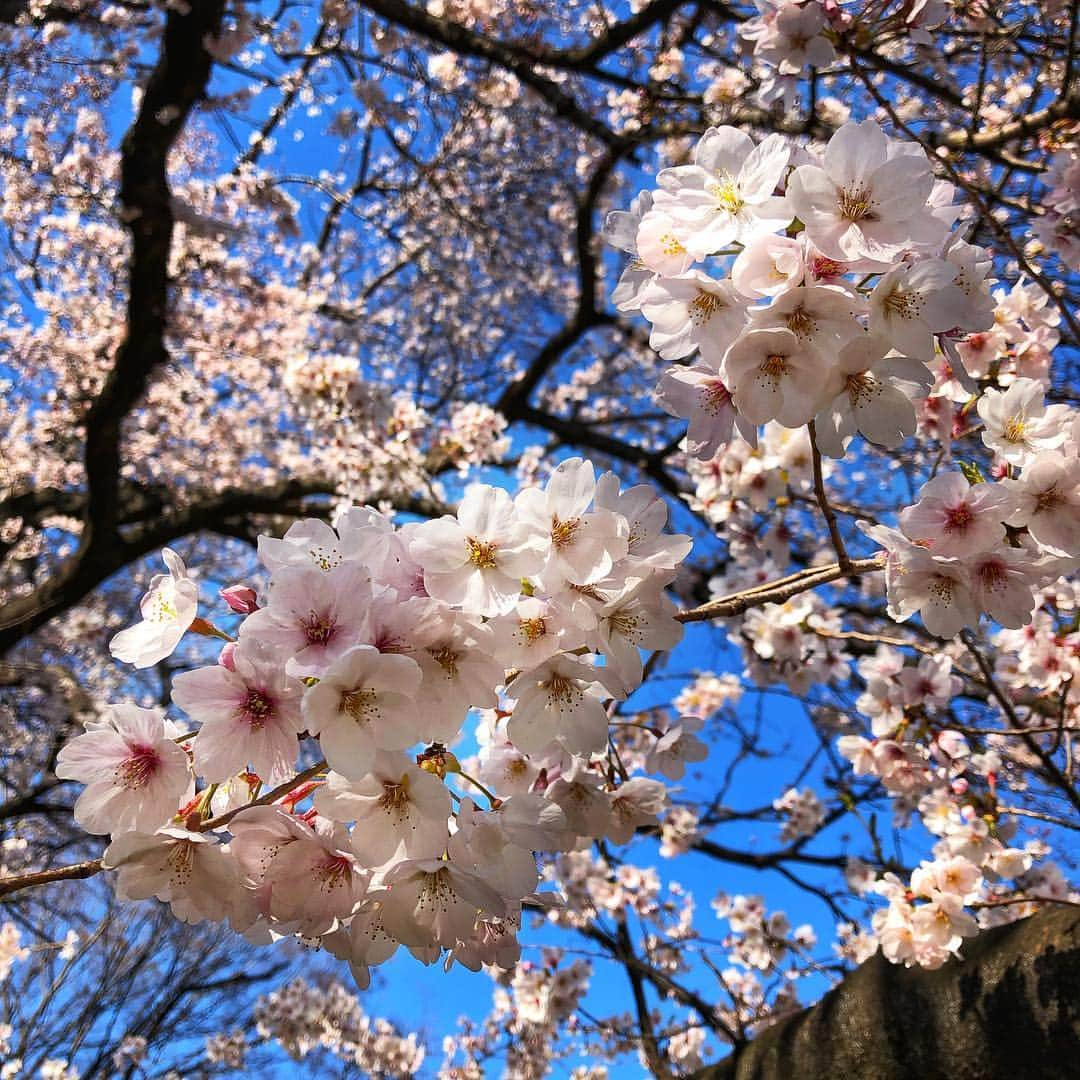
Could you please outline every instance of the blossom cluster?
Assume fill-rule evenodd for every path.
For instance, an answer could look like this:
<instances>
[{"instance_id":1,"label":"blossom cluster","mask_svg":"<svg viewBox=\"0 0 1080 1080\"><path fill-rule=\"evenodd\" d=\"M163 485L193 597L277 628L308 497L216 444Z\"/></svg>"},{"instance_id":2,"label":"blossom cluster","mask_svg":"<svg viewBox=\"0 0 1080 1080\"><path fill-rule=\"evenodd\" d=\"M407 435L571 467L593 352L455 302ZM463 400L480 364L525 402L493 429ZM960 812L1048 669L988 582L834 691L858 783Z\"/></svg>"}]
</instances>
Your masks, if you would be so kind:
<instances>
[{"instance_id":1,"label":"blossom cluster","mask_svg":"<svg viewBox=\"0 0 1080 1080\"><path fill-rule=\"evenodd\" d=\"M665 373L656 392L659 402L674 415L688 419L687 448L691 455L708 460L737 433L755 445L759 426L773 419L791 429L814 422L820 451L840 459L857 433L881 447L895 448L916 431L916 405L932 385L936 340L961 362L953 342L993 326L994 306L986 279L991 263L985 252L949 230L959 216L951 183L935 180L930 161L917 145L888 137L872 120L846 123L835 132L820 158L793 148L777 133L755 145L750 136L732 127L710 128L696 145L692 163L661 170L656 191L640 194L631 212L612 212L606 224L608 240L634 256L613 297L621 312L639 310L652 325L650 344L668 361L696 359Z\"/></svg>"},{"instance_id":2,"label":"blossom cluster","mask_svg":"<svg viewBox=\"0 0 1080 1080\"><path fill-rule=\"evenodd\" d=\"M987 388L977 403L982 440L993 456L992 481L974 469L944 471L923 485L914 504L899 513L899 530L881 526L864 527L888 552L886 575L890 615L901 622L919 611L928 630L941 637L952 637L966 626L975 626L983 612L1003 628L1018 629L1031 621L1040 589L1073 570L1080 555L1080 415L1066 405L1045 405L1043 386L1034 379L1017 378L1003 391Z\"/></svg>"},{"instance_id":3,"label":"blossom cluster","mask_svg":"<svg viewBox=\"0 0 1080 1080\"><path fill-rule=\"evenodd\" d=\"M370 969L404 945L423 961L513 967L523 904L550 905L553 895L539 896L535 851L568 851L593 838L625 843L665 807L666 785L643 772L676 778L705 752L694 716L657 730L635 760L610 759L609 720L644 677L641 650L669 650L683 634L665 590L690 548L689 538L664 533L667 507L648 487L621 490L618 480L576 457L557 466L545 487L526 487L516 496L482 484L469 486L455 515L398 526L367 506L344 509L331 526L317 519L298 522L280 540L261 536L257 551L271 578L263 596L245 584L225 588L221 596L242 619L235 640L196 615L197 589L176 553L165 552L170 574L156 577L142 605L143 620L114 638L114 653L141 667L169 655L186 628L227 640L216 663L175 675L171 696L185 723L134 705L113 704L59 752L56 775L86 784L74 811L89 832L112 835L103 865L118 870L118 895L165 900L184 921L224 920L256 942L293 934L320 942L367 984ZM463 739L472 714L479 752L462 763L451 749Z\"/></svg>"}]
</instances>

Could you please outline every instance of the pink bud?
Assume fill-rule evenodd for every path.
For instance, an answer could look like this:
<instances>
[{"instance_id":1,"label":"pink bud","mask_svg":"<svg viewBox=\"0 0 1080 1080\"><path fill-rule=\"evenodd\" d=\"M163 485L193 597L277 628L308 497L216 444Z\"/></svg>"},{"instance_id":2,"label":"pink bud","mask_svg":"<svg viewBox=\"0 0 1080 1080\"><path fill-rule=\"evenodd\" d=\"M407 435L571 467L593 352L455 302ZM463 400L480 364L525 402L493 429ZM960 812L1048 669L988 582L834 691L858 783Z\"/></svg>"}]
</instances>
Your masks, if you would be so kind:
<instances>
[{"instance_id":1,"label":"pink bud","mask_svg":"<svg viewBox=\"0 0 1080 1080\"><path fill-rule=\"evenodd\" d=\"M229 642L224 645L219 656L218 663L222 666L231 671L235 671L235 664L233 656L237 646L235 642Z\"/></svg>"},{"instance_id":2,"label":"pink bud","mask_svg":"<svg viewBox=\"0 0 1080 1080\"><path fill-rule=\"evenodd\" d=\"M968 781L962 777L958 777L952 781L951 788L954 794L961 796L967 792L969 785Z\"/></svg>"},{"instance_id":3,"label":"pink bud","mask_svg":"<svg viewBox=\"0 0 1080 1080\"><path fill-rule=\"evenodd\" d=\"M226 602L231 610L240 614L251 614L258 609L257 597L254 589L246 585L236 584L220 590L220 595Z\"/></svg>"}]
</instances>

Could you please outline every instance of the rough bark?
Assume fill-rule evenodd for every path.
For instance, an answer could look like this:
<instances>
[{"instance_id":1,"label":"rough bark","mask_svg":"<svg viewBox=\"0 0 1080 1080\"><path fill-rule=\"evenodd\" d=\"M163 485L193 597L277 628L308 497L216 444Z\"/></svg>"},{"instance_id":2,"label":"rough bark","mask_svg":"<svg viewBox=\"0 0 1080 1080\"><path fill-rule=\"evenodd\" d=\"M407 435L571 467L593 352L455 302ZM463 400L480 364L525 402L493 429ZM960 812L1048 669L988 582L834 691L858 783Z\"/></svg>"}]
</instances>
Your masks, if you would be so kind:
<instances>
[{"instance_id":1,"label":"rough bark","mask_svg":"<svg viewBox=\"0 0 1080 1080\"><path fill-rule=\"evenodd\" d=\"M694 1074L696 1080L906 1080L910 1078L964 1080L1080 1077L1080 909L1059 906L1020 921L989 930L964 945L964 956L933 972L890 965L880 954L869 959L815 1006L779 1021L733 1055Z\"/></svg>"}]
</instances>

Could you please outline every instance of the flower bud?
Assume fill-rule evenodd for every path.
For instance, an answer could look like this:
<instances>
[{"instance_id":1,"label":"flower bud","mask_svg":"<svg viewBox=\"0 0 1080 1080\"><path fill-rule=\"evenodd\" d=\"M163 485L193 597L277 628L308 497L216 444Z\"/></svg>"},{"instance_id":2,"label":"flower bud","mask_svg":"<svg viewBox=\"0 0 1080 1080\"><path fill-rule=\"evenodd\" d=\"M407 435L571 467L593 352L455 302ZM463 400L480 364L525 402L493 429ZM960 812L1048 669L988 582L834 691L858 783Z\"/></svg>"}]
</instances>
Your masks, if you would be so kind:
<instances>
[{"instance_id":1,"label":"flower bud","mask_svg":"<svg viewBox=\"0 0 1080 1080\"><path fill-rule=\"evenodd\" d=\"M219 595L224 599L231 610L240 614L250 614L258 610L257 596L254 589L247 585L237 584L220 590Z\"/></svg>"}]
</instances>

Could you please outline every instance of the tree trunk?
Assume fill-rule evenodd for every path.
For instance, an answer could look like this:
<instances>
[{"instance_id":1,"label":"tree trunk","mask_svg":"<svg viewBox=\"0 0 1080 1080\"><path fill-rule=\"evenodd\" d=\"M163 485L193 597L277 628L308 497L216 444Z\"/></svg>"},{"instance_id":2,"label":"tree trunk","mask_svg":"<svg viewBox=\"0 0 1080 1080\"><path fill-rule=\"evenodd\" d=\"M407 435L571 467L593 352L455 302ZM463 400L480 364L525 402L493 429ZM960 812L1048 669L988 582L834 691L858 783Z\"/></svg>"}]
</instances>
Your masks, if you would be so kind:
<instances>
[{"instance_id":1,"label":"tree trunk","mask_svg":"<svg viewBox=\"0 0 1080 1080\"><path fill-rule=\"evenodd\" d=\"M868 960L814 1006L776 1022L737 1053L694 1074L695 1080L834 1080L978 1080L1080 1077L1080 909L1059 907L986 932L964 944L964 956L933 972L890 965L879 953Z\"/></svg>"}]
</instances>

